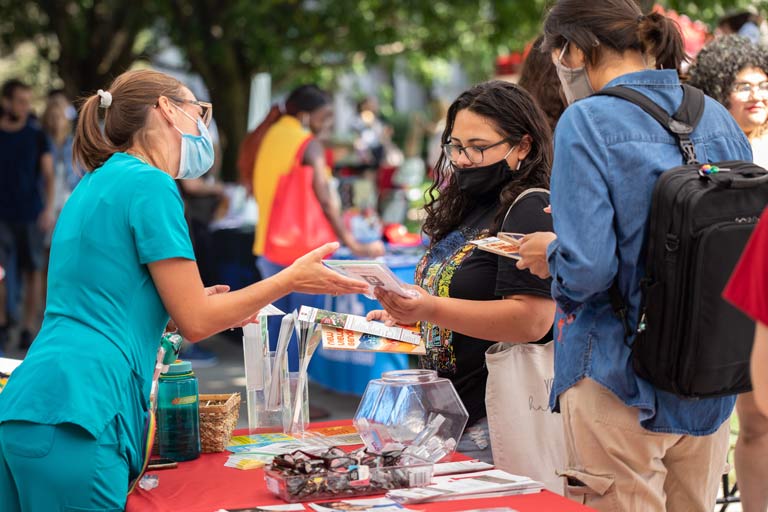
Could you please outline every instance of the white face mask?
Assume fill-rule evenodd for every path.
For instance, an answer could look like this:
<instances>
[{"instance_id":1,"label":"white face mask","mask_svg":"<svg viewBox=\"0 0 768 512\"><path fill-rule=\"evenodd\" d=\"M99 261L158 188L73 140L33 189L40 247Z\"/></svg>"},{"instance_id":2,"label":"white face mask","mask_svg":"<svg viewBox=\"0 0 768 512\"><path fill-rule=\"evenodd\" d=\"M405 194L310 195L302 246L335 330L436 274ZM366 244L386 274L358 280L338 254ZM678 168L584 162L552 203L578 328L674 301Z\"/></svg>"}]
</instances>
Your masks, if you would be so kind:
<instances>
[{"instance_id":1,"label":"white face mask","mask_svg":"<svg viewBox=\"0 0 768 512\"><path fill-rule=\"evenodd\" d=\"M568 50L568 44L567 42L561 51L558 59L555 63L556 71L561 83L566 100L569 105L576 101L591 95L594 91L589 80L585 65L578 68L568 68L562 61Z\"/></svg>"}]
</instances>

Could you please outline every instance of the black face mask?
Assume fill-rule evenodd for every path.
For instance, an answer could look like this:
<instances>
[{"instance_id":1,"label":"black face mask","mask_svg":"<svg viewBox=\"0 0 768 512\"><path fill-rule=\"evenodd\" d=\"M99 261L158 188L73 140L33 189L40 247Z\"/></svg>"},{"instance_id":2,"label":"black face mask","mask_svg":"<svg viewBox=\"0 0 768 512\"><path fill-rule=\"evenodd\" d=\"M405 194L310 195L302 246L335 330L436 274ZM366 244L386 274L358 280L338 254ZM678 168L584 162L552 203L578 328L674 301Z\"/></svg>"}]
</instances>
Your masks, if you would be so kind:
<instances>
[{"instance_id":1,"label":"black face mask","mask_svg":"<svg viewBox=\"0 0 768 512\"><path fill-rule=\"evenodd\" d=\"M471 197L480 198L499 194L501 190L513 177L513 173L505 158L497 162L486 166L467 168L460 168L454 167L457 183L461 192Z\"/></svg>"}]
</instances>

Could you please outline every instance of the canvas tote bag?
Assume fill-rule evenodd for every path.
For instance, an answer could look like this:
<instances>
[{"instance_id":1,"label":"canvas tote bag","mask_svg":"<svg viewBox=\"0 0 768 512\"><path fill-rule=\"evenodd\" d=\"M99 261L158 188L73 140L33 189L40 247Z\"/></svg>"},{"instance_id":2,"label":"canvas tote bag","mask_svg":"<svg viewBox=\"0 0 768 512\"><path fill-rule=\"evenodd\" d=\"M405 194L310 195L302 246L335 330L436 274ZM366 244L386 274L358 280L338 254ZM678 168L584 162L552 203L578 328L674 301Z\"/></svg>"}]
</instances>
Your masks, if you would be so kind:
<instances>
[{"instance_id":1,"label":"canvas tote bag","mask_svg":"<svg viewBox=\"0 0 768 512\"><path fill-rule=\"evenodd\" d=\"M496 467L511 473L530 477L543 483L547 489L560 495L564 494L564 480L555 473L565 467L567 456L561 415L552 413L549 407L549 398L554 378L554 340L544 344L496 343L486 351L486 365L489 373L486 388L486 406L493 457ZM544 189L528 189L521 194L510 207L510 211L521 198L532 192L549 192Z\"/></svg>"}]
</instances>

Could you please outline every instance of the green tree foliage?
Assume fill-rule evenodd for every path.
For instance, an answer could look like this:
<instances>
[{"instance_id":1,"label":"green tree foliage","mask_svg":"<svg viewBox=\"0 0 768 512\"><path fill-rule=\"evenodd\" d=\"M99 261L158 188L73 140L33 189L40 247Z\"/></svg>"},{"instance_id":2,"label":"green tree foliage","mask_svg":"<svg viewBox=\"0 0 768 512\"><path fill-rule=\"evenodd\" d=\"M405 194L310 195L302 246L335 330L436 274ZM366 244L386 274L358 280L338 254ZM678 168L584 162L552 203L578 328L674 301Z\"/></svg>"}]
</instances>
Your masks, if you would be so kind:
<instances>
[{"instance_id":1,"label":"green tree foliage","mask_svg":"<svg viewBox=\"0 0 768 512\"><path fill-rule=\"evenodd\" d=\"M375 63L391 66L397 59L404 60L413 74L426 83L442 69L433 58L456 59L463 63L474 76L487 76L492 72L493 60L497 52L519 46L534 34L544 10L544 0L517 2L425 0L394 1L388 0L228 0L170 0L166 21L171 38L185 51L193 70L201 74L210 88L217 119L224 129L228 143L224 158L224 169L231 169L237 147L246 128L247 94L251 76L256 72L270 72L277 88L286 88L300 81L312 80L328 85L339 71Z\"/></svg>"},{"instance_id":2,"label":"green tree foliage","mask_svg":"<svg viewBox=\"0 0 768 512\"><path fill-rule=\"evenodd\" d=\"M29 41L34 43L41 58L51 63L69 95L75 97L98 88L142 57L148 48L139 36L152 20L155 2L147 0L0 0L0 53L7 54L19 43Z\"/></svg>"},{"instance_id":3,"label":"green tree foliage","mask_svg":"<svg viewBox=\"0 0 768 512\"><path fill-rule=\"evenodd\" d=\"M77 96L104 86L114 77L153 51L153 43L167 35L184 52L192 71L201 75L211 92L215 114L225 145L224 172L232 177L237 149L246 129L248 95L251 76L258 72L270 72L276 88L283 89L302 81L313 80L329 87L339 72L364 68L374 63L388 67L403 62L407 72L426 84L446 69L445 62L458 60L474 80L491 76L496 55L520 49L539 32L549 0L100 0L0 0L0 54L6 55L20 42L33 41L42 57L60 77L70 95ZM754 3L749 0L666 0L661 4L711 23L729 9Z\"/></svg>"}]
</instances>

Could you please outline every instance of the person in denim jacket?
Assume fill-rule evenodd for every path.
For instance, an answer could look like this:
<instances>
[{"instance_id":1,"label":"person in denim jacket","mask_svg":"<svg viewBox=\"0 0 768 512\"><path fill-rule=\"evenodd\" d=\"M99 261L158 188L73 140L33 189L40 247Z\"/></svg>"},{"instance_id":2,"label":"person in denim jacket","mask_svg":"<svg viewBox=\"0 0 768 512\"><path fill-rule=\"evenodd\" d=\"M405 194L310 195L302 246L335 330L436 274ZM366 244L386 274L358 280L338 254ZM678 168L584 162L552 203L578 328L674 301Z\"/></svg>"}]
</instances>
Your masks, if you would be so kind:
<instances>
[{"instance_id":1,"label":"person in denim jacket","mask_svg":"<svg viewBox=\"0 0 768 512\"><path fill-rule=\"evenodd\" d=\"M569 466L564 471L569 495L600 511L712 511L720 478L725 466L728 438L728 422L736 397L687 400L657 389L634 372L628 347L624 344L622 323L612 312L608 291L615 279L629 306L631 324L637 323L645 256L644 249L652 191L659 174L683 163L682 154L672 135L638 107L622 99L589 95L605 87L624 85L640 91L672 114L683 100L677 71L684 57L681 35L673 22L657 12L644 16L633 0L594 0L587 11L580 0L559 0L546 19L544 50L552 55L569 105L557 125L551 188L551 206L555 233L537 233L523 240L519 265L540 276L552 275L552 293L558 304L555 326L556 354L552 406L564 415ZM708 97L703 116L692 137L700 162L737 159L751 160L751 149L746 137L725 108Z\"/></svg>"}]
</instances>

